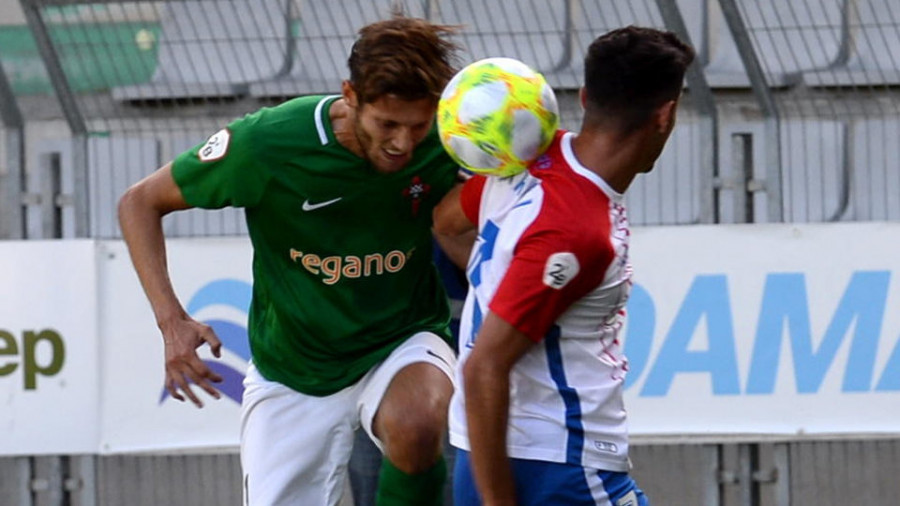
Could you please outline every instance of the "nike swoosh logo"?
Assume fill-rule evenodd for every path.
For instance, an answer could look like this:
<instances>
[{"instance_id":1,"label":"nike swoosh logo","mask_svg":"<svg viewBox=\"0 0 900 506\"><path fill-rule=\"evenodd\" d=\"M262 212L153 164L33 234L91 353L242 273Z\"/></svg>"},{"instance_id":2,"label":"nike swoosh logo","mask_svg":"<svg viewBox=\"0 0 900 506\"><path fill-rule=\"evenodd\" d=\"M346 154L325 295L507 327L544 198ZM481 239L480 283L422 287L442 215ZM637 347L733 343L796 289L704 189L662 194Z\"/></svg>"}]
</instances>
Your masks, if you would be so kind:
<instances>
[{"instance_id":1,"label":"nike swoosh logo","mask_svg":"<svg viewBox=\"0 0 900 506\"><path fill-rule=\"evenodd\" d=\"M340 201L343 197L339 197L334 199L326 201L313 204L308 201L310 200L306 199L302 205L303 211L310 211L324 207Z\"/></svg>"},{"instance_id":2,"label":"nike swoosh logo","mask_svg":"<svg viewBox=\"0 0 900 506\"><path fill-rule=\"evenodd\" d=\"M446 359L434 352L430 349L426 349L427 354L435 357L447 365L450 366Z\"/></svg>"}]
</instances>

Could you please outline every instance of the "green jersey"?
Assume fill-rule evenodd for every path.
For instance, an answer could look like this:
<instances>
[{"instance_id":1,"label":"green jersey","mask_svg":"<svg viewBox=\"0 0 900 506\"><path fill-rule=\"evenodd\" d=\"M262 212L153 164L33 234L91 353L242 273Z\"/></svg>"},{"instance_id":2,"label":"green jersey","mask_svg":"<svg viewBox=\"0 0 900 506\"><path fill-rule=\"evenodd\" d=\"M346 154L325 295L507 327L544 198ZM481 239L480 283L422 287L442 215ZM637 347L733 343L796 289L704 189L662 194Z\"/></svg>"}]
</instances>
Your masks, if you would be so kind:
<instances>
[{"instance_id":1,"label":"green jersey","mask_svg":"<svg viewBox=\"0 0 900 506\"><path fill-rule=\"evenodd\" d=\"M248 330L254 364L264 377L310 395L328 395L354 383L412 334L430 330L448 340L450 314L442 284L432 262L431 216L433 207L454 183L457 167L444 151L434 129L415 150L411 162L398 173L378 173L368 163L336 141L328 112L336 97L300 97L236 120L202 144L176 158L171 171L188 204L201 208L244 207L253 249L253 290Z\"/></svg>"}]
</instances>

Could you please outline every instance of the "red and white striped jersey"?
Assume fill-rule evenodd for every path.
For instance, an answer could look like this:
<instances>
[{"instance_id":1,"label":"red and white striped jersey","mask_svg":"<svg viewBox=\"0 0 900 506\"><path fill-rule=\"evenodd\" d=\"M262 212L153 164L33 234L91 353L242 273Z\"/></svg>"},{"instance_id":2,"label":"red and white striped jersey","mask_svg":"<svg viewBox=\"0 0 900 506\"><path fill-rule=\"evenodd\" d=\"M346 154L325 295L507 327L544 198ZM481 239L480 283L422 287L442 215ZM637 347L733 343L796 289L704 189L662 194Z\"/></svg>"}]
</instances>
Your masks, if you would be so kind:
<instances>
[{"instance_id":1,"label":"red and white striped jersey","mask_svg":"<svg viewBox=\"0 0 900 506\"><path fill-rule=\"evenodd\" d=\"M516 364L511 374L511 394L507 446L510 457L568 463L613 471L628 471L626 415L621 394L627 364L618 341L630 289L632 271L628 259L629 231L622 195L577 161L572 148L573 133L559 131L548 151L525 172L509 178L473 177L466 184L461 195L463 209L480 231L467 267L469 289L461 320L459 343L458 389L450 405L451 443L470 451L465 418L462 370L486 314L490 310L537 343Z\"/></svg>"}]
</instances>

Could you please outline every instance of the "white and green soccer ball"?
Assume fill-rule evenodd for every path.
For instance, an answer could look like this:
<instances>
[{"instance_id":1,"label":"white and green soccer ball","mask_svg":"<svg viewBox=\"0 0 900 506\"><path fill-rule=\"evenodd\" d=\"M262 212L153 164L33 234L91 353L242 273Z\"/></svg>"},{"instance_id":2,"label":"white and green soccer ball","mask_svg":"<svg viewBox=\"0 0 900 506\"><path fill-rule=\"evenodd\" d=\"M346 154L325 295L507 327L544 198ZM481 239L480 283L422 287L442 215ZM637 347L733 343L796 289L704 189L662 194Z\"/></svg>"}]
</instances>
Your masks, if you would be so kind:
<instances>
[{"instance_id":1,"label":"white and green soccer ball","mask_svg":"<svg viewBox=\"0 0 900 506\"><path fill-rule=\"evenodd\" d=\"M505 177L519 173L543 153L551 143L559 124L558 108L555 94L542 75L518 60L498 57L480 60L466 66L454 76L443 91L438 105L437 120L440 139L445 149L456 162L475 173Z\"/></svg>"}]
</instances>

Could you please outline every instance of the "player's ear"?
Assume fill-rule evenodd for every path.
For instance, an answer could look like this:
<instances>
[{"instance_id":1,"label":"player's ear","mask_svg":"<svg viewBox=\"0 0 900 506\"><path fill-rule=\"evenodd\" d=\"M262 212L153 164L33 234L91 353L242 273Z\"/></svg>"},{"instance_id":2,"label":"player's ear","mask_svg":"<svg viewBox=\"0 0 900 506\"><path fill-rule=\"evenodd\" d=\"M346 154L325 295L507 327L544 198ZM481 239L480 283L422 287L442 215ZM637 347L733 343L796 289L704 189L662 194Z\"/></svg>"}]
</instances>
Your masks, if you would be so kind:
<instances>
[{"instance_id":1,"label":"player's ear","mask_svg":"<svg viewBox=\"0 0 900 506\"><path fill-rule=\"evenodd\" d=\"M579 91L579 100L582 110L586 110L587 97L587 93L586 88L582 86Z\"/></svg>"},{"instance_id":2,"label":"player's ear","mask_svg":"<svg viewBox=\"0 0 900 506\"><path fill-rule=\"evenodd\" d=\"M344 80L342 83L342 95L346 103L352 108L356 108L358 104L358 98L354 88L352 84L349 80Z\"/></svg>"},{"instance_id":3,"label":"player's ear","mask_svg":"<svg viewBox=\"0 0 900 506\"><path fill-rule=\"evenodd\" d=\"M666 102L657 109L655 116L655 128L658 133L666 135L671 132L675 124L678 99L674 99Z\"/></svg>"}]
</instances>

